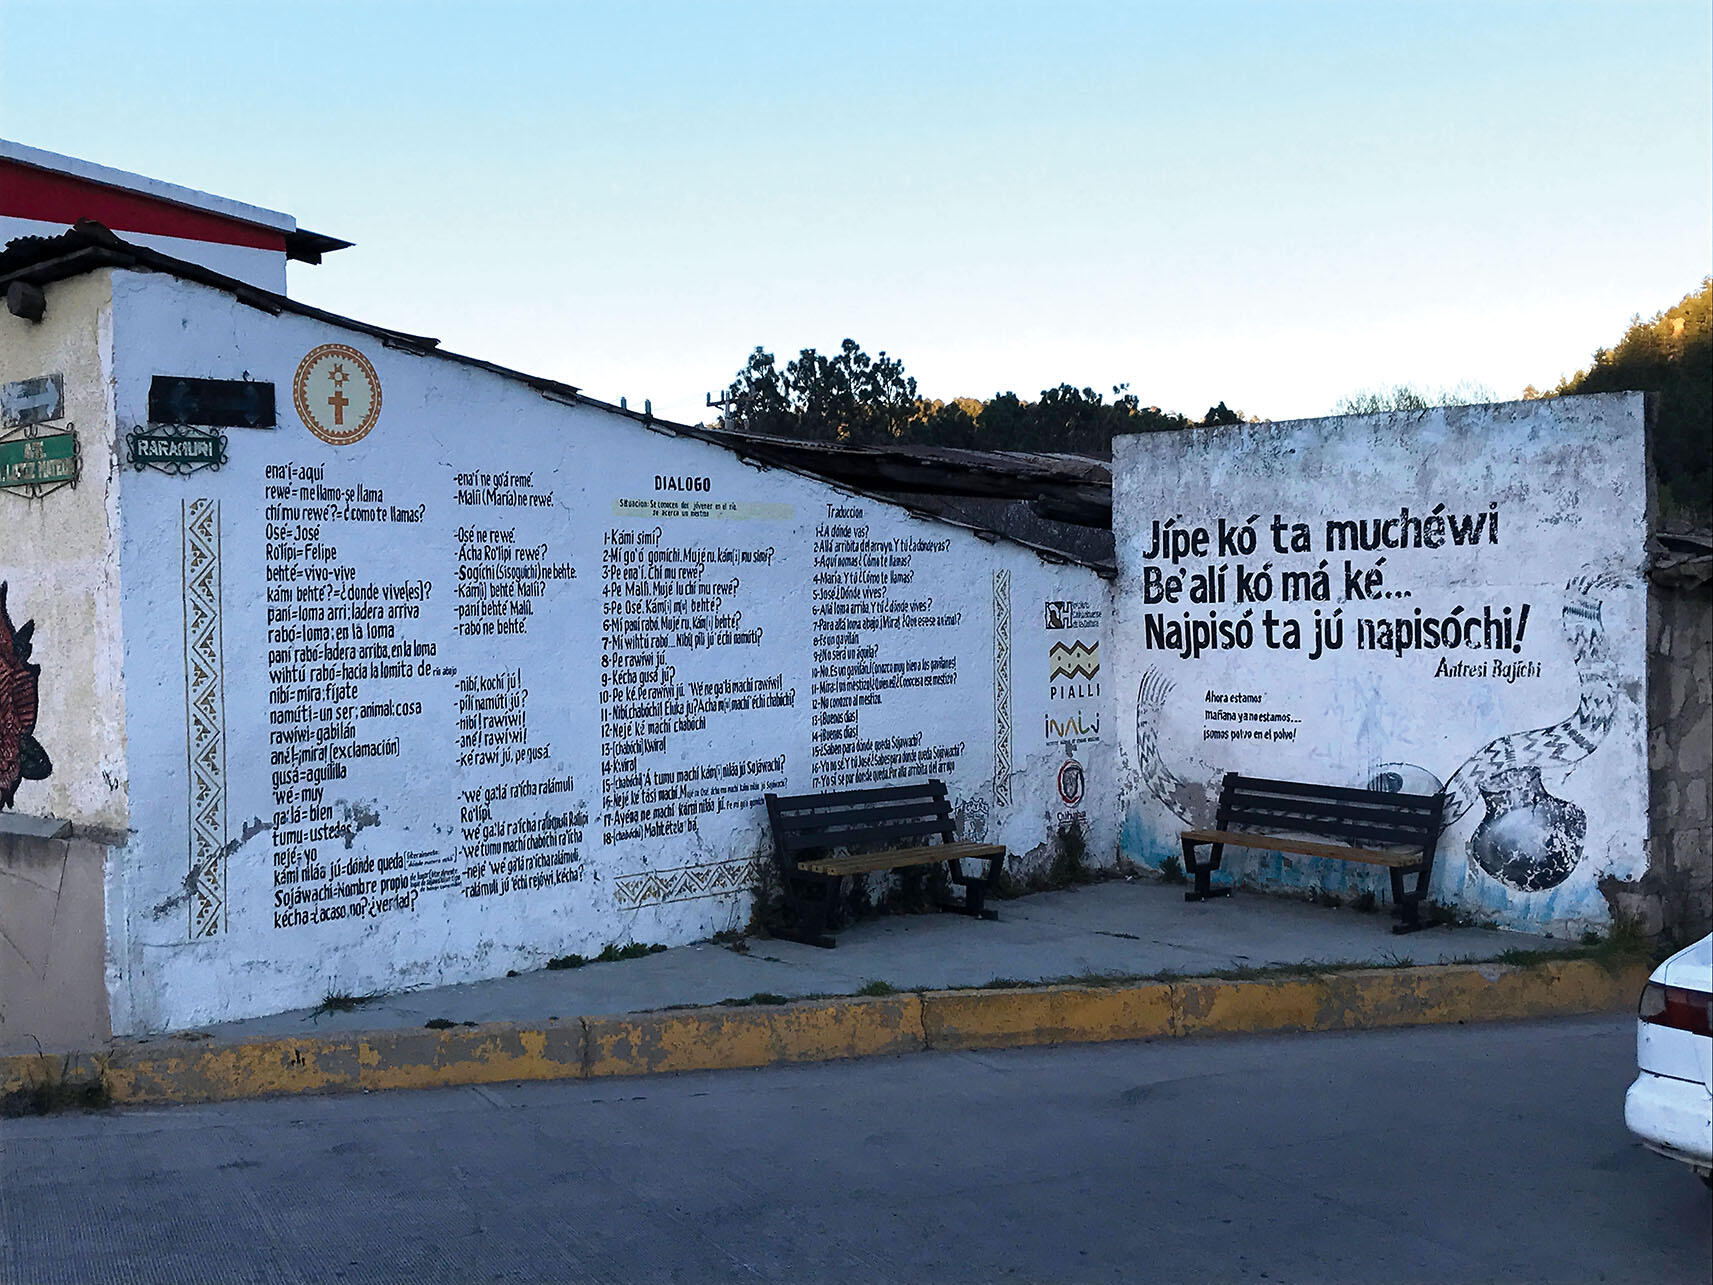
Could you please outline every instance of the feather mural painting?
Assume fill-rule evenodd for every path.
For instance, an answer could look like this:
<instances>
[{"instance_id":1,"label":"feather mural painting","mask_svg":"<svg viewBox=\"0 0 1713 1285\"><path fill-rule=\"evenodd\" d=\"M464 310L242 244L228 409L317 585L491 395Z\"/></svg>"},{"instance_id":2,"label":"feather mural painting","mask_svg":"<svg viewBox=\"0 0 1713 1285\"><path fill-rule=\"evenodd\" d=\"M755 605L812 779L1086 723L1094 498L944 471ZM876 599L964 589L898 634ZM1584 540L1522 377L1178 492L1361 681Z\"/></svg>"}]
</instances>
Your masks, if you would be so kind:
<instances>
[{"instance_id":1,"label":"feather mural painting","mask_svg":"<svg viewBox=\"0 0 1713 1285\"><path fill-rule=\"evenodd\" d=\"M14 627L7 605L7 584L0 581L0 808L12 806L22 780L43 780L52 773L52 763L34 735L37 723L40 665L30 663L34 622L28 620L20 627Z\"/></svg>"}]
</instances>

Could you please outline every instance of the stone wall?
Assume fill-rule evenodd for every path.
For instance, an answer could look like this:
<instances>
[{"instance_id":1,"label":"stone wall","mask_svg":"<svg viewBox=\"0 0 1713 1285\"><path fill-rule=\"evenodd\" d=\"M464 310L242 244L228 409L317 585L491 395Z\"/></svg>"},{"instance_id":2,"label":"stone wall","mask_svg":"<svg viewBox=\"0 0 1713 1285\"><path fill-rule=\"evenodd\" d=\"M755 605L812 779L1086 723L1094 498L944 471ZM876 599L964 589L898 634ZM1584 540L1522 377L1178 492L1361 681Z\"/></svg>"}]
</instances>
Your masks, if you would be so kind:
<instances>
[{"instance_id":1,"label":"stone wall","mask_svg":"<svg viewBox=\"0 0 1713 1285\"><path fill-rule=\"evenodd\" d=\"M1602 880L1601 888L1615 917L1632 918L1644 933L1664 944L1688 944L1713 928L1713 717L1713 534L1664 534L1653 541L1649 596L1648 701L1650 796L1650 866L1636 881Z\"/></svg>"}]
</instances>

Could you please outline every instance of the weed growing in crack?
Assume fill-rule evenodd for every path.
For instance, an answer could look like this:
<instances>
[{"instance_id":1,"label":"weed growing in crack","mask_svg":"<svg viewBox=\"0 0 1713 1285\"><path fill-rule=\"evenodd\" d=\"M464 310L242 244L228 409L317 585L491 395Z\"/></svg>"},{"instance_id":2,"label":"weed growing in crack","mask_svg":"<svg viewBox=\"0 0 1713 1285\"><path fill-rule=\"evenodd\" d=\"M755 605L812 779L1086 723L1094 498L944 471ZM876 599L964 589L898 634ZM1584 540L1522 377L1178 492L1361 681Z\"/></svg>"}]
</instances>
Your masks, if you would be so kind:
<instances>
[{"instance_id":1,"label":"weed growing in crack","mask_svg":"<svg viewBox=\"0 0 1713 1285\"><path fill-rule=\"evenodd\" d=\"M67 1055L56 1072L18 1088L0 1097L0 1117L13 1118L31 1115L45 1115L74 1110L91 1111L105 1110L113 1104L104 1061L93 1076L73 1076L71 1066L71 1056Z\"/></svg>"}]
</instances>

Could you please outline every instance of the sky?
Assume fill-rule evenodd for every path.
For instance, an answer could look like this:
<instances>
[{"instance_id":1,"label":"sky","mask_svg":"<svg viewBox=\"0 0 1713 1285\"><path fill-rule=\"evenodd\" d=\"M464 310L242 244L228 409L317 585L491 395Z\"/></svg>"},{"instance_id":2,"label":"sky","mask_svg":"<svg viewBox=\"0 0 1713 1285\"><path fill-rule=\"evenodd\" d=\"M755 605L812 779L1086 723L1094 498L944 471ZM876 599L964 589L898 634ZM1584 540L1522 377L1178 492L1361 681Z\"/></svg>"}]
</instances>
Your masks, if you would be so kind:
<instances>
[{"instance_id":1,"label":"sky","mask_svg":"<svg viewBox=\"0 0 1713 1285\"><path fill-rule=\"evenodd\" d=\"M1433 388L1473 381L1505 399L1573 372L1628 323L1676 302L1713 269L1713 6L1704 0L1622 3L887 3L606 3L246 0L202 3L0 0L0 137L294 214L301 226L356 242L317 267L292 265L290 293L313 305L442 340L442 345L692 422L759 345L785 358L848 338L901 359L929 398L1128 384L1144 403L1199 416L1215 402L1274 420L1330 413L1341 396L1402 382Z\"/></svg>"}]
</instances>

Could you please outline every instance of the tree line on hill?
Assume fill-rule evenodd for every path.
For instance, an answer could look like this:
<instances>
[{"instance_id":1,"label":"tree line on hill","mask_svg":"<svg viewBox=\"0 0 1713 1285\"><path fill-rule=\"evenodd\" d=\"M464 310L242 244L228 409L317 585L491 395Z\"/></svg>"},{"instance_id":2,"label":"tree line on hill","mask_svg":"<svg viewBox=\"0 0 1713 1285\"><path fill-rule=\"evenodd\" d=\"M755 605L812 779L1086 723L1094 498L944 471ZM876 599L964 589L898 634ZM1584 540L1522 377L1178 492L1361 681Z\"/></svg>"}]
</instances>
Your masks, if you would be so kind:
<instances>
[{"instance_id":1,"label":"tree line on hill","mask_svg":"<svg viewBox=\"0 0 1713 1285\"><path fill-rule=\"evenodd\" d=\"M824 354L807 347L781 369L774 355L757 346L726 391L727 426L758 434L843 444L933 446L991 450L1058 452L1109 456L1114 435L1240 422L1241 417L1220 402L1199 421L1141 403L1125 384L1112 388L1111 399L1091 388L1062 384L1029 401L1008 390L985 400L963 397L945 401L921 397L901 361L882 352L873 358L853 339L845 339L836 353Z\"/></svg>"},{"instance_id":2,"label":"tree line on hill","mask_svg":"<svg viewBox=\"0 0 1713 1285\"><path fill-rule=\"evenodd\" d=\"M1649 451L1658 481L1661 516L1704 523L1713 515L1713 275L1675 305L1647 319L1636 316L1615 346L1596 350L1589 366L1563 379L1548 392L1526 387L1523 398L1642 389L1657 394Z\"/></svg>"},{"instance_id":3,"label":"tree line on hill","mask_svg":"<svg viewBox=\"0 0 1713 1285\"><path fill-rule=\"evenodd\" d=\"M850 338L833 354L806 348L781 368L774 355L757 346L725 392L726 426L766 435L843 444L931 446L1109 456L1114 435L1240 423L1246 418L1221 401L1198 419L1144 405L1126 384L1113 387L1110 398L1091 388L1060 384L1030 402L1007 390L986 400L964 397L944 401L922 397L901 361L882 352L873 358ZM1713 276L1677 304L1646 320L1637 315L1615 347L1595 351L1591 364L1547 391L1525 388L1523 398L1640 389L1658 394L1651 448L1666 515L1705 520L1713 504ZM1406 385L1357 393L1338 402L1337 413L1368 413L1495 400L1491 389L1465 382L1447 390L1425 390Z\"/></svg>"}]
</instances>

